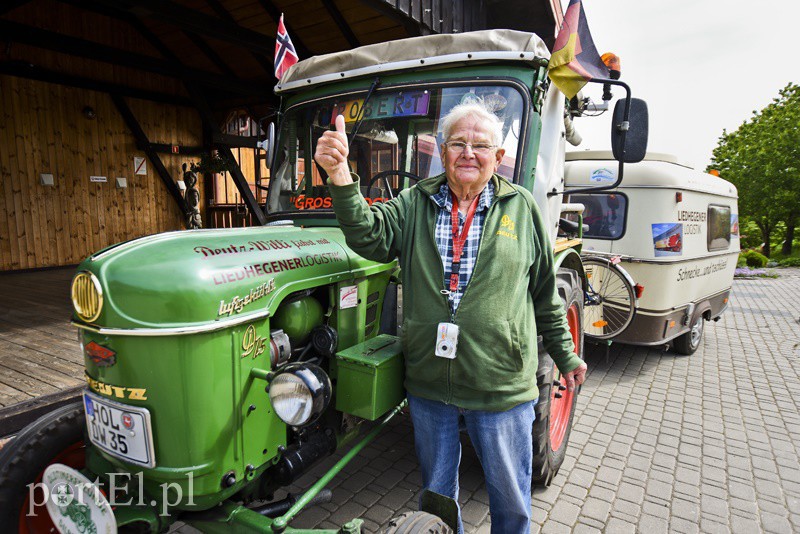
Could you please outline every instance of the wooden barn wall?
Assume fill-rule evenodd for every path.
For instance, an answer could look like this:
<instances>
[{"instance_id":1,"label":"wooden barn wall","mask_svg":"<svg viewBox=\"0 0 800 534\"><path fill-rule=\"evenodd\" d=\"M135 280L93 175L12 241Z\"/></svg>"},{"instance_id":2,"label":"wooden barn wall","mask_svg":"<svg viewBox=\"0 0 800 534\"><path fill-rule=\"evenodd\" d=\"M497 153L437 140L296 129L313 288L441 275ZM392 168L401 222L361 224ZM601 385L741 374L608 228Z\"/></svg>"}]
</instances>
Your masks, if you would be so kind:
<instances>
[{"instance_id":1,"label":"wooden barn wall","mask_svg":"<svg viewBox=\"0 0 800 534\"><path fill-rule=\"evenodd\" d=\"M108 94L0 75L0 238L0 271L38 268L74 264L96 251L114 243L154 233L185 228L183 217L151 163L147 161L147 175L134 175L133 156L143 156ZM192 109L128 99L128 103L151 142L194 146L202 144L200 119ZM182 176L181 163L192 161L186 156L164 154L160 157L175 180ZM40 185L40 173L53 173L55 185L50 187ZM87 105L95 110L96 118L88 119L82 114ZM126 177L128 188L116 188L116 177ZM107 183L90 182L90 176L106 176ZM201 175L198 188L202 195L204 188Z\"/></svg>"}]
</instances>

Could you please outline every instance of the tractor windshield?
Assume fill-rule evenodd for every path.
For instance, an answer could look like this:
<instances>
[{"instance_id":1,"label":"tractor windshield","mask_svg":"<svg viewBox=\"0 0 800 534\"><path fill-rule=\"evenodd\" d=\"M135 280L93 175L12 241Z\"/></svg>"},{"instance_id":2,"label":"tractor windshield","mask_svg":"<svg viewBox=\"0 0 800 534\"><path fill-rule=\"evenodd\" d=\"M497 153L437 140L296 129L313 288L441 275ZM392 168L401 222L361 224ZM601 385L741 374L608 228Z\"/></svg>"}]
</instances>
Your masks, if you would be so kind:
<instances>
[{"instance_id":1,"label":"tractor windshield","mask_svg":"<svg viewBox=\"0 0 800 534\"><path fill-rule=\"evenodd\" d=\"M331 200L325 184L327 177L312 160L317 141L324 130L332 128L335 117L340 114L344 115L349 139L359 119L363 117L355 138L351 140L349 159L351 170L359 176L362 191L369 203L386 201L396 196L401 189L412 186L417 181L444 172L439 148L443 140L440 125L442 119L454 105L472 100L481 101L502 120L504 157L498 173L513 182L521 152L520 133L526 117L523 95L516 85L462 85L392 88L375 91L365 103L366 92L340 95L294 106L284 116L275 149L277 153L269 186L268 209L270 213L331 209Z\"/></svg>"}]
</instances>

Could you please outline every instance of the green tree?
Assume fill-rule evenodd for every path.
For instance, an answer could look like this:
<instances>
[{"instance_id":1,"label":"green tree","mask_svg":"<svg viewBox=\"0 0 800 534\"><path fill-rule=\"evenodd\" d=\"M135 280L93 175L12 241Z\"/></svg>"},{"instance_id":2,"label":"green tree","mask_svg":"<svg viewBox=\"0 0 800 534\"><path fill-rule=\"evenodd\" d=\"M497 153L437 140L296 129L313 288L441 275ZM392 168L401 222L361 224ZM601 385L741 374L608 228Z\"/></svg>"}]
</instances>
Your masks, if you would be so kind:
<instances>
[{"instance_id":1,"label":"green tree","mask_svg":"<svg viewBox=\"0 0 800 534\"><path fill-rule=\"evenodd\" d=\"M713 153L713 160L708 169L717 169L723 177L736 185L739 193L739 214L756 223L761 233L765 255L770 256L770 238L777 222L783 221L786 225L786 233L781 253L791 255L795 227L800 221L800 86L790 83L781 90L778 97L762 110L753 112L753 116L732 133L724 131Z\"/></svg>"}]
</instances>

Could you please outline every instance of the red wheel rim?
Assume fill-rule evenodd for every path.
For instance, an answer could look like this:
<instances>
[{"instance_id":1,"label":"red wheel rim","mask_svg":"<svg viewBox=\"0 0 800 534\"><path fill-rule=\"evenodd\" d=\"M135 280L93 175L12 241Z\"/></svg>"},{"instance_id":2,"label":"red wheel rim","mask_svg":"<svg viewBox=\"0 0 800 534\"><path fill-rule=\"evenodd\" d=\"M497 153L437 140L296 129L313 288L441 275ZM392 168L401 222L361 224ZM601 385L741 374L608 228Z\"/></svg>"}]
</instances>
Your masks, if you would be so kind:
<instances>
[{"instance_id":1,"label":"red wheel rim","mask_svg":"<svg viewBox=\"0 0 800 534\"><path fill-rule=\"evenodd\" d=\"M567 433L575 393L567 390L565 378L559 377L560 388L553 385L551 389L550 410L550 422L549 429L551 450L555 451L559 450ZM577 304L572 304L567 311L567 319L568 325L576 350L578 350L580 321L579 318L579 312ZM560 398L555 396L559 394Z\"/></svg>"},{"instance_id":2,"label":"red wheel rim","mask_svg":"<svg viewBox=\"0 0 800 534\"><path fill-rule=\"evenodd\" d=\"M30 491L25 487L27 494L19 514L19 534L33 534L55 532L55 528L46 509L46 505L34 506L33 513L29 514ZM84 443L81 441L68 447L52 459L51 463L60 463L76 469L81 469L85 467L85 458ZM37 487L34 491L34 503L44 502L42 490ZM35 483L41 483L44 471L38 475Z\"/></svg>"}]
</instances>

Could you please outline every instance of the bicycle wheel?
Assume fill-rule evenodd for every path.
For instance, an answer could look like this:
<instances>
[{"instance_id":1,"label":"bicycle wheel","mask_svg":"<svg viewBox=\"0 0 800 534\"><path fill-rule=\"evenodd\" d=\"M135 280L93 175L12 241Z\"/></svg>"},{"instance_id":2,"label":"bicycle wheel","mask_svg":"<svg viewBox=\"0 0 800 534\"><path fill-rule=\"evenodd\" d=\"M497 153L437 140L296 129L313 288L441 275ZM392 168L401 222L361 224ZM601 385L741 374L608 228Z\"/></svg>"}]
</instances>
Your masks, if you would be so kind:
<instances>
[{"instance_id":1,"label":"bicycle wheel","mask_svg":"<svg viewBox=\"0 0 800 534\"><path fill-rule=\"evenodd\" d=\"M587 276L589 288L586 295L586 300L584 308L584 335L597 339L610 339L622 333L631 322L635 313L636 302L633 281L628 273L624 269L605 258L595 257L583 258L584 268Z\"/></svg>"}]
</instances>

